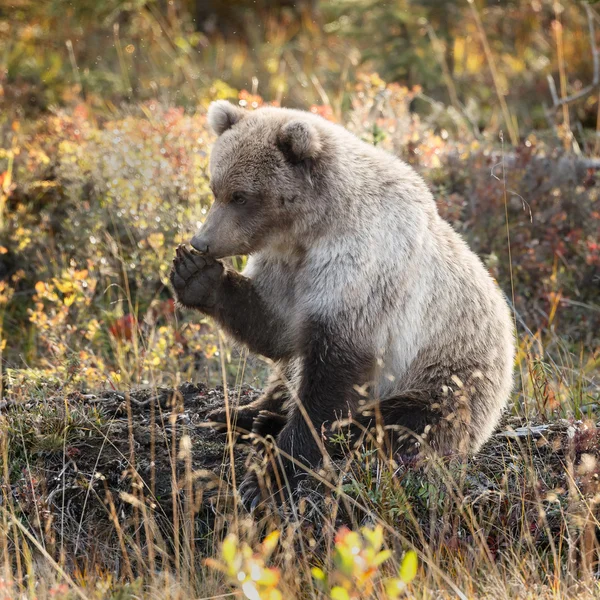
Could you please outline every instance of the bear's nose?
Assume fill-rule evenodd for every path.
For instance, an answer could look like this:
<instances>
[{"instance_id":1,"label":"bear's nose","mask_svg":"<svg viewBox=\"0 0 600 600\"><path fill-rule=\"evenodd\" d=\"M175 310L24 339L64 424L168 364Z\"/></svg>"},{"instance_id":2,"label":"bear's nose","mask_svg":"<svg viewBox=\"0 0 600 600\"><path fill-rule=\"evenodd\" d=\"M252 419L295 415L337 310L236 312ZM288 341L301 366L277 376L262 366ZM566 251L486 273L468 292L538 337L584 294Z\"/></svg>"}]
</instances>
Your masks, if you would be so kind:
<instances>
[{"instance_id":1,"label":"bear's nose","mask_svg":"<svg viewBox=\"0 0 600 600\"><path fill-rule=\"evenodd\" d=\"M191 243L192 247L198 251L204 254L208 254L209 247L207 242L203 240L200 236L197 235L192 238Z\"/></svg>"}]
</instances>

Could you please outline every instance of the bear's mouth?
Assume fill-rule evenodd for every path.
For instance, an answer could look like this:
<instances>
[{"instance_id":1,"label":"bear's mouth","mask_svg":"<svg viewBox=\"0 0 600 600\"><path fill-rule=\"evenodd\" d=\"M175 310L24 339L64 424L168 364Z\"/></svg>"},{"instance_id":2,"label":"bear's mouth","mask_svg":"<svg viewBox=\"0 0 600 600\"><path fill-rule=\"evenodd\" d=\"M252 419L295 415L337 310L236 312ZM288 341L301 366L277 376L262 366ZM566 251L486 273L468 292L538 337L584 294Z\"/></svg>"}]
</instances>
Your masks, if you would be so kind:
<instances>
[{"instance_id":1,"label":"bear's mouth","mask_svg":"<svg viewBox=\"0 0 600 600\"><path fill-rule=\"evenodd\" d=\"M204 251L198 248L193 245L193 238L190 244L186 244L186 245L191 252L192 254L201 255L208 255L209 253L209 249L207 245Z\"/></svg>"}]
</instances>

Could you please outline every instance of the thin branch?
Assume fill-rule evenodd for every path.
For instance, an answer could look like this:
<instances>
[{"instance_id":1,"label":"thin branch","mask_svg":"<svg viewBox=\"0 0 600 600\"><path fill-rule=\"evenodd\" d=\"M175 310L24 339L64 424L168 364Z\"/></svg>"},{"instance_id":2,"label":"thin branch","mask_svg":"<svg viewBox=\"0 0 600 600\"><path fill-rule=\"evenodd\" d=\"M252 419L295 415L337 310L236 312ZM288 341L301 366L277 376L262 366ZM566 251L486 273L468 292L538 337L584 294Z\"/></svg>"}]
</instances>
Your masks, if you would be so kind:
<instances>
[{"instance_id":1,"label":"thin branch","mask_svg":"<svg viewBox=\"0 0 600 600\"><path fill-rule=\"evenodd\" d=\"M597 86L600 82L600 55L596 43L593 13L590 4L584 4L588 20L588 25L593 57L593 85Z\"/></svg>"},{"instance_id":2,"label":"thin branch","mask_svg":"<svg viewBox=\"0 0 600 600\"><path fill-rule=\"evenodd\" d=\"M597 47L596 40L594 22L594 16L592 10L588 4L584 3L585 8L588 20L588 26L592 52L593 64L593 78L592 83L578 91L577 93L559 99L553 77L550 75L547 76L549 87L553 102L553 107L556 109L585 97L595 90L600 84L600 52Z\"/></svg>"},{"instance_id":3,"label":"thin branch","mask_svg":"<svg viewBox=\"0 0 600 600\"><path fill-rule=\"evenodd\" d=\"M473 0L468 0L469 6L477 28L494 86L500 105L506 127L513 146L517 146L519 142L519 138L516 123L513 119L506 101L505 95L500 82L493 54L489 45L488 39L476 5Z\"/></svg>"}]
</instances>

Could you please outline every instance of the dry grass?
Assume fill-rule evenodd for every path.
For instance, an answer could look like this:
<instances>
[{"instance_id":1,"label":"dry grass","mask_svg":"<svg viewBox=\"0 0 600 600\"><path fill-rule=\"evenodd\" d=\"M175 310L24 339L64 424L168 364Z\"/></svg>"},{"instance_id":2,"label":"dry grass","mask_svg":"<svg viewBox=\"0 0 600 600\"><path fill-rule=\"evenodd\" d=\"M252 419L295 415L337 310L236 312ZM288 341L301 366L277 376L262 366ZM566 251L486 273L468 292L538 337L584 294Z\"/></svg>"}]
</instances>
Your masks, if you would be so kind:
<instances>
[{"instance_id":1,"label":"dry grass","mask_svg":"<svg viewBox=\"0 0 600 600\"><path fill-rule=\"evenodd\" d=\"M339 564L332 559L344 544L338 528L381 527L392 557L372 573L373 587L352 597L384 598L384 583L397 572L404 552L415 549L420 563L416 578L408 588L411 597L436 598L597 598L600 483L600 429L592 411L582 420L539 414L535 394L519 399L518 407L529 405L529 416L507 416L500 430L478 456L463 464L431 456L419 464L398 464L374 441L352 452L342 434L337 441L346 454L304 483L297 505L248 515L240 505L235 483L255 459L250 438L218 433L202 421L206 412L224 400L224 391L186 384L180 389L153 388L131 393L108 392L94 396L31 385L8 391L2 411L2 488L0 548L4 596L108 598L112 597L215 598L228 591L244 595L234 579L205 564L206 557L220 557L218 549L227 533L256 550L249 565L268 563L277 575L275 586L263 588L262 599L277 590L289 597L324 597L310 571L315 566L339 581ZM552 384L548 372L525 360L522 366L531 391ZM244 386L228 390L231 403L251 401L257 392ZM267 553L260 545L266 533L278 531L279 543Z\"/></svg>"}]
</instances>

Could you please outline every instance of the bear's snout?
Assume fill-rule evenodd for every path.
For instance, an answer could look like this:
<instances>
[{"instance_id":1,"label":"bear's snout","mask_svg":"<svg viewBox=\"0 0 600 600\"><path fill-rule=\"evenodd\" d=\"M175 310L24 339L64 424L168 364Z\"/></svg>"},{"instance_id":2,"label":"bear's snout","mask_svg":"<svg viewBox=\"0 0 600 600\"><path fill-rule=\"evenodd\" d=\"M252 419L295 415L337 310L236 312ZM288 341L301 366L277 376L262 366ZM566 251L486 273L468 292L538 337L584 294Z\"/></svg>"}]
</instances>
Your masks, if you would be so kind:
<instances>
[{"instance_id":1,"label":"bear's snout","mask_svg":"<svg viewBox=\"0 0 600 600\"><path fill-rule=\"evenodd\" d=\"M209 246L208 241L204 239L201 233L197 233L199 234L194 235L190 243L192 247L203 254L209 254Z\"/></svg>"},{"instance_id":2,"label":"bear's snout","mask_svg":"<svg viewBox=\"0 0 600 600\"><path fill-rule=\"evenodd\" d=\"M210 255L214 258L222 258L232 254L230 246L230 241L233 236L231 230L230 219L224 207L217 204L213 204L202 226L194 235L190 243L193 248L204 254Z\"/></svg>"}]
</instances>

